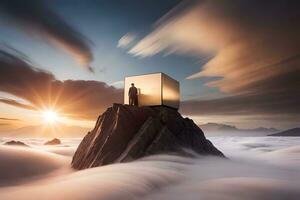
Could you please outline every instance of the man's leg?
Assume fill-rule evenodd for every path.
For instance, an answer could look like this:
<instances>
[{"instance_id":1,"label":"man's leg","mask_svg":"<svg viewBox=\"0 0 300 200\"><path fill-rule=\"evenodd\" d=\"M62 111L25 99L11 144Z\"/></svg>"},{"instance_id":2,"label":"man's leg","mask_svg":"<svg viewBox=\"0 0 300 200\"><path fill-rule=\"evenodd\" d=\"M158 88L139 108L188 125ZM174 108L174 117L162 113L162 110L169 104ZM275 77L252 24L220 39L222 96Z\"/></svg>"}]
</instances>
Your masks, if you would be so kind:
<instances>
[{"instance_id":1,"label":"man's leg","mask_svg":"<svg viewBox=\"0 0 300 200\"><path fill-rule=\"evenodd\" d=\"M134 99L134 105L137 106L138 106L138 99L137 95Z\"/></svg>"},{"instance_id":2,"label":"man's leg","mask_svg":"<svg viewBox=\"0 0 300 200\"><path fill-rule=\"evenodd\" d=\"M133 105L133 100L130 96L129 99L129 105Z\"/></svg>"}]
</instances>

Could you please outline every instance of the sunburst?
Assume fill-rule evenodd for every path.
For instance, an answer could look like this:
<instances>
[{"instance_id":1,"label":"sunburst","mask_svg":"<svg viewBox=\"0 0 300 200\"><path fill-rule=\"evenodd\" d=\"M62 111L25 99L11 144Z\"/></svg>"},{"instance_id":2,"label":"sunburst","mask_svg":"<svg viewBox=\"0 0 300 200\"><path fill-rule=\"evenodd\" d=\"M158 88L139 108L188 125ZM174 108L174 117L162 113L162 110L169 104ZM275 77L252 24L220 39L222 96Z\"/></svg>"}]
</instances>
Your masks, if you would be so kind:
<instances>
[{"instance_id":1,"label":"sunburst","mask_svg":"<svg viewBox=\"0 0 300 200\"><path fill-rule=\"evenodd\" d=\"M44 118L45 123L50 124L52 124L58 121L58 117L59 119L57 112L56 112L52 110L47 110L45 111L44 111L42 115L43 115L43 120Z\"/></svg>"}]
</instances>

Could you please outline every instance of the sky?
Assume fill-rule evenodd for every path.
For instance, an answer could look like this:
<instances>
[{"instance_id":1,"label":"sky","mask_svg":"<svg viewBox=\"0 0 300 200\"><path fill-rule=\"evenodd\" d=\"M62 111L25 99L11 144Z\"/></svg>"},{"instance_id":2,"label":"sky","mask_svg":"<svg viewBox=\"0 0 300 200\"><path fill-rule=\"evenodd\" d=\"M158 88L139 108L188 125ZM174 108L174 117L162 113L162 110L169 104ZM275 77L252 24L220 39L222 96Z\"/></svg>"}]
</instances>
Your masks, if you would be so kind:
<instances>
[{"instance_id":1,"label":"sky","mask_svg":"<svg viewBox=\"0 0 300 200\"><path fill-rule=\"evenodd\" d=\"M0 8L0 131L5 131L19 127L43 123L44 111L51 110L57 112L62 123L91 127L99 115L115 102L123 103L123 81L125 76L157 72L164 72L180 82L181 96L180 113L189 117L199 124L210 122L230 124L243 128L270 127L285 129L299 126L300 116L300 87L300 38L299 15L300 3L295 0L261 1L255 0L222 1L210 0L187 1L171 0L158 1L146 0L119 1L97 0L33 0L29 1L1 0Z\"/></svg>"}]
</instances>

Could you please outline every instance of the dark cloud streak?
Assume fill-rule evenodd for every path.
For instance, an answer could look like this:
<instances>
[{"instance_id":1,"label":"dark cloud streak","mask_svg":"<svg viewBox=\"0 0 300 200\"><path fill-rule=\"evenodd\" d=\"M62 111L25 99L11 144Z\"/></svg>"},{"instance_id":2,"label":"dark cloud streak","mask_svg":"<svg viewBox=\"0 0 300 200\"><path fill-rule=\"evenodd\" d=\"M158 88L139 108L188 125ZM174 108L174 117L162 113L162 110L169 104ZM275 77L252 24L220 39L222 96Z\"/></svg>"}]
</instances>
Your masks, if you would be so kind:
<instances>
[{"instance_id":1,"label":"dark cloud streak","mask_svg":"<svg viewBox=\"0 0 300 200\"><path fill-rule=\"evenodd\" d=\"M92 52L90 46L90 42L81 34L77 31L65 21L56 13L50 9L50 5L48 5L42 0L32 0L28 1L10 0L2 0L0 3L0 10L12 23L17 25L22 30L24 30L30 34L34 34L46 40L50 43L58 47L63 49L73 55L79 63L93 73L93 70L89 63L93 60Z\"/></svg>"},{"instance_id":2,"label":"dark cloud streak","mask_svg":"<svg viewBox=\"0 0 300 200\"><path fill-rule=\"evenodd\" d=\"M18 119L14 118L10 118L0 117L0 120L7 121L21 121Z\"/></svg>"},{"instance_id":3,"label":"dark cloud streak","mask_svg":"<svg viewBox=\"0 0 300 200\"><path fill-rule=\"evenodd\" d=\"M97 81L75 80L69 80L61 81L56 79L52 73L35 68L28 60L25 60L15 52L10 49L10 53L4 50L0 50L0 91L8 93L26 101L28 104L21 103L15 100L9 99L0 99L0 102L31 110L55 109L63 115L73 118L94 119L102 112L113 103L120 103L122 100L123 93L122 89L117 89L102 82Z\"/></svg>"},{"instance_id":4,"label":"dark cloud streak","mask_svg":"<svg viewBox=\"0 0 300 200\"><path fill-rule=\"evenodd\" d=\"M273 94L257 95L238 95L216 99L206 100L193 100L185 101L181 103L181 112L187 115L200 115L204 116L209 115L270 115L286 115L297 116L300 121L300 116L299 112L300 108L299 99L294 98L293 94L284 96L282 95L278 96L274 93Z\"/></svg>"},{"instance_id":5,"label":"dark cloud streak","mask_svg":"<svg viewBox=\"0 0 300 200\"><path fill-rule=\"evenodd\" d=\"M2 98L1 100L0 98L0 102L3 103L14 106L30 110L35 110L37 109L33 106L21 103L17 101L12 99Z\"/></svg>"}]
</instances>

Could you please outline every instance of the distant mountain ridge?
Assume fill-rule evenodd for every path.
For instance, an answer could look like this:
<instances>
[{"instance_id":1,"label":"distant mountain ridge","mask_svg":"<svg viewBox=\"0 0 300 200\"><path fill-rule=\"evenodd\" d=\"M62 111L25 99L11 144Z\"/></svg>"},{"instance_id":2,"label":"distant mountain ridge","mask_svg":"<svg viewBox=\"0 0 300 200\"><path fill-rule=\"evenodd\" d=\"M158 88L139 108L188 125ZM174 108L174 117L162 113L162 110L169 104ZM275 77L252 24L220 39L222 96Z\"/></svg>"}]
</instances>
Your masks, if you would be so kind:
<instances>
[{"instance_id":1,"label":"distant mountain ridge","mask_svg":"<svg viewBox=\"0 0 300 200\"><path fill-rule=\"evenodd\" d=\"M42 125L30 126L23 127L9 131L1 133L1 136L8 137L49 137L51 138L56 137L61 138L65 137L69 138L76 137L83 137L91 128L87 128L78 126L68 126L64 124L60 123L53 127L57 128L51 128L51 126ZM280 133L278 132L282 131L274 128L270 128L260 127L252 129L240 129L233 125L222 124L216 123L205 123L207 124L198 125L204 132L208 136L265 136Z\"/></svg>"},{"instance_id":2,"label":"distant mountain ridge","mask_svg":"<svg viewBox=\"0 0 300 200\"><path fill-rule=\"evenodd\" d=\"M291 129L288 129L288 130L273 134L267 135L270 136L283 136L296 137L300 137L300 128L295 128Z\"/></svg>"},{"instance_id":3,"label":"distant mountain ridge","mask_svg":"<svg viewBox=\"0 0 300 200\"><path fill-rule=\"evenodd\" d=\"M270 128L260 127L252 129L240 129L235 126L231 125L214 123L206 123L198 126L209 136L265 136L269 134L279 132L280 130L274 128Z\"/></svg>"}]
</instances>

